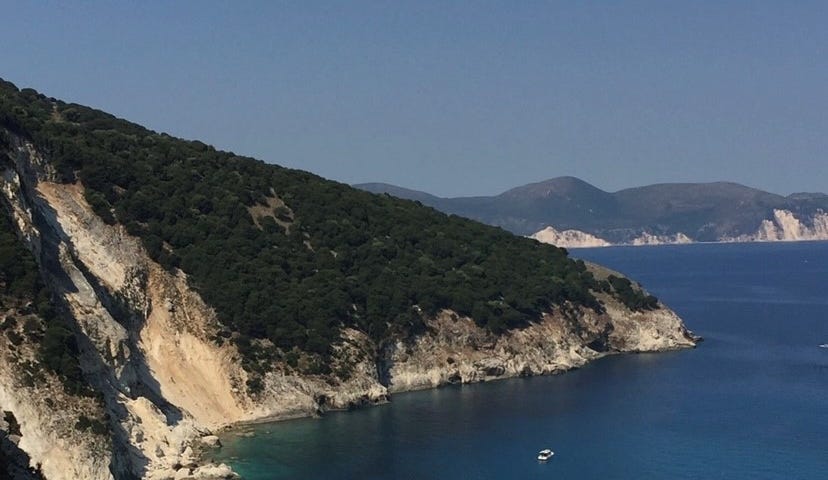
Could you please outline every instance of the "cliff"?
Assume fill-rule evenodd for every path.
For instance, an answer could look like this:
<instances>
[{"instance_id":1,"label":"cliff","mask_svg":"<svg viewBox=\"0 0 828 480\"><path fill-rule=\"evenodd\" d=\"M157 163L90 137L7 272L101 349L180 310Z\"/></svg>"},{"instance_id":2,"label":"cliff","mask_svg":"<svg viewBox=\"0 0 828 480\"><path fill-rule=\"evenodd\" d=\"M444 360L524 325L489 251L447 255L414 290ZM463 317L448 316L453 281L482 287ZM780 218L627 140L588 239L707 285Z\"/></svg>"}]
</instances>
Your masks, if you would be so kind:
<instances>
[{"instance_id":1,"label":"cliff","mask_svg":"<svg viewBox=\"0 0 828 480\"><path fill-rule=\"evenodd\" d=\"M96 478L173 478L177 469L193 467L195 460L189 448L194 438L207 433L207 429L241 417L241 401L233 395L241 368L225 360L228 353L205 339L215 324L214 315L186 286L183 278L176 278L148 260L139 242L125 234L122 227L105 225L87 206L80 185L63 185L48 181L54 176L41 155L27 142L14 138L14 165L3 172L2 191L20 235L35 254L48 285L71 315L81 348L80 361L89 382L102 396L105 409L110 417L111 437L83 434L73 427L80 413L93 410L80 399L61 398L58 386L20 386L18 365L26 360L4 359L0 372L8 375L0 385L0 404L14 413L22 429L20 446L49 479ZM71 405L55 416L55 399Z\"/></svg>"},{"instance_id":2,"label":"cliff","mask_svg":"<svg viewBox=\"0 0 828 480\"><path fill-rule=\"evenodd\" d=\"M348 199L352 221L365 217L363 210L377 203L390 215L401 210L442 226L431 249L413 258L437 279L437 261L457 261L450 248L469 249L469 243L451 243L452 228L485 233L513 253L512 264L537 258L536 270L558 272L548 283L565 286L538 317L517 316L510 304L522 305L519 292L468 301L480 315L503 314L484 320L448 307L425 309L431 297L421 294L413 315L400 317L398 325L382 318L382 307L394 299L373 296L362 311L352 299L352 323L336 322L337 334L324 356L311 350L320 343L275 346L273 340L294 332L280 327L251 338L236 329L262 327L229 325L221 309L205 299L206 289L197 288L187 269L197 271L198 265L161 265L159 258L169 259L178 239L150 241L134 234L155 220L146 217L125 224L116 220L125 213L121 205L101 210L101 197L77 176L69 182L52 157L59 147L43 148L25 135L8 128L3 133L1 203L17 236L30 252L74 347L63 360L77 363L86 386L77 391L68 388L65 375L43 368L44 359L36 341L47 322L29 303L4 300L1 323L6 332L0 339L0 410L8 412L0 426L0 442L7 471L19 478L76 479L130 479L233 478L229 467L202 462L197 452L215 441L212 431L235 423L309 415L384 402L395 392L458 383L562 372L608 354L693 347L696 340L672 311L662 305L650 310L632 310L608 282L605 269L568 260L559 250L468 222L437 215L430 210L362 195ZM301 210L308 201L286 185L278 195L266 184L268 203L231 211L244 220L244 235L291 235L293 254L324 257L325 266L349 253L345 247L324 251L324 237L311 230L314 210ZM366 252L383 254L385 271L396 248L391 233L374 237L349 236L349 241L368 245ZM471 252L481 260L460 273L468 284L473 276L501 275L501 267L486 269L496 256L482 251ZM349 190L299 174L289 173L303 182L315 182L344 196ZM432 240L409 228L400 242ZM186 176L207 184L204 171L184 169ZM77 128L56 113L52 117L75 136ZM114 203L128 192L118 185L109 192ZM187 210L218 208L202 198ZM131 132L124 141L160 142L156 133L137 141ZM129 207L149 212L157 205L133 202ZM185 157L178 153L169 163L178 168ZM377 335L376 326L388 325L388 333ZM157 245L155 260L146 245ZM366 315L382 322L363 322ZM458 288L457 296L470 294Z\"/></svg>"},{"instance_id":3,"label":"cliff","mask_svg":"<svg viewBox=\"0 0 828 480\"><path fill-rule=\"evenodd\" d=\"M221 328L214 311L188 285L183 274L173 275L150 259L139 242L118 225L106 225L85 202L82 185L52 183L48 164L32 145L16 137L14 145L14 167L4 170L2 190L21 236L40 259L41 270L70 311L83 346L82 362L91 384L104 394L106 411L111 415L112 438L73 431L77 413L102 408L61 394L56 380L36 387L23 387L17 377L24 359L10 357L12 350L3 347L0 362L0 407L14 413L23 430L19 444L48 479L99 478L175 478L183 468L198 478L231 474L224 468L198 465L192 450L210 430L238 422L305 415L386 401L390 393L460 382L474 382L523 375L536 375L563 372L609 353L662 350L694 346L694 340L676 316L665 307L651 312L630 312L609 295L601 297L607 311L600 314L581 308L549 314L525 328L496 335L476 325L471 319L446 310L430 320L424 335L377 346L363 332L347 329L337 347L334 363L354 367L346 380L330 375L299 375L285 365L276 365L266 374L264 391L252 396L244 386L247 376L237 349L228 342L219 347L212 339ZM54 415L55 401L62 405L60 418Z\"/></svg>"},{"instance_id":4,"label":"cliff","mask_svg":"<svg viewBox=\"0 0 828 480\"><path fill-rule=\"evenodd\" d=\"M565 230L561 232L557 230L553 227L549 226L529 236L529 237L544 243L551 244L567 248L582 248L603 247L617 245L631 245L635 246L673 244L680 244L693 243L692 239L681 233L670 235L656 235L646 232L644 232L625 243L613 244L608 241L585 232L574 230Z\"/></svg>"},{"instance_id":5,"label":"cliff","mask_svg":"<svg viewBox=\"0 0 828 480\"><path fill-rule=\"evenodd\" d=\"M611 246L607 241L590 234L576 230L568 229L570 230L559 231L550 226L543 229L529 236L543 243L551 244L567 248L581 248Z\"/></svg>"},{"instance_id":6,"label":"cliff","mask_svg":"<svg viewBox=\"0 0 828 480\"><path fill-rule=\"evenodd\" d=\"M788 210L774 209L772 218L762 220L760 225L756 232L735 237L723 237L720 241L753 242L801 241L828 240L828 214L820 211L810 216L797 215Z\"/></svg>"},{"instance_id":7,"label":"cliff","mask_svg":"<svg viewBox=\"0 0 828 480\"><path fill-rule=\"evenodd\" d=\"M722 235L713 241L721 243L744 242L776 242L821 241L828 240L828 213L818 211L810 215L795 214L787 210L774 209L770 218L762 220L755 232L742 234L737 236ZM550 226L542 229L529 237L538 241L568 248L581 248L600 247L616 245L631 245L635 246L648 245L683 244L694 243L693 239L681 232L670 235L656 235L646 232L625 242L613 244L608 241L585 232L574 230L567 230L560 232Z\"/></svg>"}]
</instances>

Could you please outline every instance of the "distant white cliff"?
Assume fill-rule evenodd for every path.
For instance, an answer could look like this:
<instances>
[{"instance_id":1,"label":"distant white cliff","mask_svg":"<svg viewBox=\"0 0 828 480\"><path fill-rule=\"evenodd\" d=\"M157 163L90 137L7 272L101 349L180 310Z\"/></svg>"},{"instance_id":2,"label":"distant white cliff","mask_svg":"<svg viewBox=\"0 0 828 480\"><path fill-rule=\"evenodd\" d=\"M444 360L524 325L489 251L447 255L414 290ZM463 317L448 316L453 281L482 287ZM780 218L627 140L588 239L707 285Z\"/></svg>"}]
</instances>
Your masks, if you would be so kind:
<instances>
[{"instance_id":1,"label":"distant white cliff","mask_svg":"<svg viewBox=\"0 0 828 480\"><path fill-rule=\"evenodd\" d=\"M795 217L793 213L787 210L775 209L773 219L764 219L755 233L726 238L721 241L743 242L801 241L820 240L828 240L828 213L822 212L816 213L812 218L810 227Z\"/></svg>"},{"instance_id":2,"label":"distant white cliff","mask_svg":"<svg viewBox=\"0 0 828 480\"><path fill-rule=\"evenodd\" d=\"M566 248L575 248L598 247L611 246L611 244L605 240L585 232L570 229L568 230L559 231L552 227L548 226L532 235L530 237L543 243L547 243Z\"/></svg>"},{"instance_id":3,"label":"distant white cliff","mask_svg":"<svg viewBox=\"0 0 828 480\"><path fill-rule=\"evenodd\" d=\"M654 235L644 231L641 235L632 240L633 241L628 244L637 246L646 245L680 244L684 244L695 243L692 239L683 233L680 232L673 235Z\"/></svg>"},{"instance_id":4,"label":"distant white cliff","mask_svg":"<svg viewBox=\"0 0 828 480\"><path fill-rule=\"evenodd\" d=\"M693 243L692 239L683 233L679 233L672 235L656 235L646 232L641 233L639 236L626 243L614 244L606 240L591 234L582 231L571 229L560 231L551 226L548 226L529 237L544 243L552 244L560 247L569 248L580 248L603 247L615 245L631 245L636 246L651 245L674 244L682 244Z\"/></svg>"},{"instance_id":5,"label":"distant white cliff","mask_svg":"<svg viewBox=\"0 0 828 480\"><path fill-rule=\"evenodd\" d=\"M723 236L718 239L719 242L764 242L828 240L828 213L821 211L815 214L805 223L788 210L774 209L772 218L763 220L754 233L734 236ZM656 235L645 231L628 242L614 244L606 240L586 232L572 229L560 231L549 225L529 237L544 243L548 243L567 248L579 248L600 247L616 245L633 245L631 246L695 243L694 239L681 232L671 235Z\"/></svg>"}]
</instances>

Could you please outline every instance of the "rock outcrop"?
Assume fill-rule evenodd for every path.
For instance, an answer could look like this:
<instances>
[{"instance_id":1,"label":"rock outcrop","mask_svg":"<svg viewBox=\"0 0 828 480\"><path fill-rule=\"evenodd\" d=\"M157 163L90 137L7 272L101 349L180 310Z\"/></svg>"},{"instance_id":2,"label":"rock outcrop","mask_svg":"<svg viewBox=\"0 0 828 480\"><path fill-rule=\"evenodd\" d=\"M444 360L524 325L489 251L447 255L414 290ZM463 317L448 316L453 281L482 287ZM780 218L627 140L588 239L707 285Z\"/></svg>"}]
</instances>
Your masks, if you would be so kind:
<instances>
[{"instance_id":1,"label":"rock outcrop","mask_svg":"<svg viewBox=\"0 0 828 480\"><path fill-rule=\"evenodd\" d=\"M39 469L31 466L31 461L29 456L25 451L20 448L19 444L22 438L16 419L10 411L4 411L2 405L0 405L0 478L8 478L24 480L42 480L43 476Z\"/></svg>"},{"instance_id":2,"label":"rock outcrop","mask_svg":"<svg viewBox=\"0 0 828 480\"><path fill-rule=\"evenodd\" d=\"M665 308L649 312L632 313L609 301L607 311L599 314L589 310L550 313L537 323L496 336L478 327L472 319L445 311L429 323L429 333L408 342L401 341L387 347L385 361L388 366L389 392L395 392L430 388L453 383L471 383L509 377L554 374L580 367L590 361L612 353L660 351L692 347L696 340L684 327L680 319L672 312Z\"/></svg>"},{"instance_id":3,"label":"rock outcrop","mask_svg":"<svg viewBox=\"0 0 828 480\"><path fill-rule=\"evenodd\" d=\"M550 244L566 248L581 248L610 246L611 243L588 233L571 229L560 231L551 226L549 226L529 236L543 243Z\"/></svg>"},{"instance_id":4,"label":"rock outcrop","mask_svg":"<svg viewBox=\"0 0 828 480\"><path fill-rule=\"evenodd\" d=\"M13 412L22 432L17 446L48 479L193 478L232 478L234 474L227 466L204 463L197 453L205 444L215 444L212 431L234 423L299 416L384 402L392 392L526 375L539 375L565 371L607 354L692 347L696 340L669 309L632 313L609 296L599 297L606 309L603 313L563 306L530 325L498 336L477 326L472 319L447 310L428 320L425 333L380 346L359 330L345 329L334 351L330 373L309 374L282 362L271 365L255 394L248 387L248 377L234 343L218 340L225 328L182 273L172 274L151 260L138 240L130 236L122 225L108 225L87 205L82 184L57 184L45 158L24 140L13 136L10 155L14 163L3 170L1 186L4 207L10 210L19 235L36 257L45 281L68 313L81 350L80 363L89 384L101 395L99 400L62 394L56 378L36 385L26 385L24 364L35 361L34 352L0 345L0 408ZM108 434L94 433L74 426L82 411L108 419Z\"/></svg>"},{"instance_id":5,"label":"rock outcrop","mask_svg":"<svg viewBox=\"0 0 828 480\"><path fill-rule=\"evenodd\" d=\"M695 243L692 239L686 235L680 232L672 235L658 235L645 231L634 237L628 242L614 244L606 240L591 234L577 230L571 230L558 231L553 226L549 226L533 234L528 237L542 242L566 248L584 248L603 247L617 245L629 245L634 246L653 245L676 244L684 244Z\"/></svg>"},{"instance_id":6,"label":"rock outcrop","mask_svg":"<svg viewBox=\"0 0 828 480\"><path fill-rule=\"evenodd\" d=\"M746 242L806 241L821 240L828 240L828 213L820 212L806 219L807 223L788 210L774 209L773 218L763 220L756 232L752 234L733 237L725 237L721 241Z\"/></svg>"},{"instance_id":7,"label":"rock outcrop","mask_svg":"<svg viewBox=\"0 0 828 480\"><path fill-rule=\"evenodd\" d=\"M92 435L65 434L77 417L68 417L62 430L55 429L56 416L47 401L55 396L54 388L21 388L18 382L2 382L0 401L18 416L24 439L22 447L49 479L166 478L162 472L196 461L185 455L191 441L211 429L243 417L245 396L236 394L245 377L239 363L226 360L237 352L229 347L221 348L208 338L219 329L214 313L187 287L185 278L173 276L149 260L139 242L126 234L123 227L106 225L84 201L82 186L53 183L48 164L26 141L14 138L13 166L3 173L2 191L21 235L39 261L44 278L71 315L81 349L80 364L93 388L102 394L112 433L103 446L91 445ZM0 375L6 367L11 375L19 371L10 360L0 363ZM77 399L72 410L84 409Z\"/></svg>"},{"instance_id":8,"label":"rock outcrop","mask_svg":"<svg viewBox=\"0 0 828 480\"><path fill-rule=\"evenodd\" d=\"M685 244L694 243L694 241L685 234L680 232L672 235L655 235L648 232L643 232L629 243L634 246L653 245L678 244Z\"/></svg>"}]
</instances>

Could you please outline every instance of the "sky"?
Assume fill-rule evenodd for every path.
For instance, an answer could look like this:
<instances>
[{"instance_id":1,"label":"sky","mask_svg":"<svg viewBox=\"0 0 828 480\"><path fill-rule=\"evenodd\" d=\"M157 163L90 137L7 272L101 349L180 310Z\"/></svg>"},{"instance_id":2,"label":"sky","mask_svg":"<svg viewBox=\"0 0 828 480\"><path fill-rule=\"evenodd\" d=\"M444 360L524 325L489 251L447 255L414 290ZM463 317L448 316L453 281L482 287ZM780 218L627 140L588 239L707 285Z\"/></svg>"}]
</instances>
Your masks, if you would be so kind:
<instances>
[{"instance_id":1,"label":"sky","mask_svg":"<svg viewBox=\"0 0 828 480\"><path fill-rule=\"evenodd\" d=\"M576 176L608 191L661 182L734 181L781 194L828 189L828 2L790 1L578 1L454 1L138 2L0 2L5 19L0 30L0 77L60 99L96 107L156 130L348 183L383 181L444 196L493 195L515 186L564 175Z\"/></svg>"}]
</instances>

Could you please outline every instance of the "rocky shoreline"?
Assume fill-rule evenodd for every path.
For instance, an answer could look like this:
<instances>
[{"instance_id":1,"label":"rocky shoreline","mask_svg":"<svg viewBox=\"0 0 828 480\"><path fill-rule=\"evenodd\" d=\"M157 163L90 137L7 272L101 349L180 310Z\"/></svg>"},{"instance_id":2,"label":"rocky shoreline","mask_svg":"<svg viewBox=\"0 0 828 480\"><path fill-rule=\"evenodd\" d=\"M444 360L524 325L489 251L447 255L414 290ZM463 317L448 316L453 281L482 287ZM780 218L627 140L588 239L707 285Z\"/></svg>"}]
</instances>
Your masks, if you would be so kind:
<instances>
[{"instance_id":1,"label":"rocky shoreline","mask_svg":"<svg viewBox=\"0 0 828 480\"><path fill-rule=\"evenodd\" d=\"M496 366L490 366L489 373L500 373L496 375L490 375L464 380L449 376L449 381L432 386L421 385L415 388L396 390L381 401L374 403L355 405L349 405L342 408L330 408L322 412L317 411L306 414L277 415L241 421L233 424L226 425L215 431L216 442L209 447L203 447L198 451L201 461L206 464L215 463L215 454L222 446L221 440L228 441L234 438L256 436L254 426L268 424L277 424L281 422L303 418L320 418L327 413L374 407L393 403L393 397L398 394L403 394L426 389L439 388L457 384L485 383L524 377L555 375L560 375L579 368L590 362L614 355L648 353L659 353L693 348L704 339L687 330L688 339L693 345L680 343L656 350L627 351L605 352L596 356L580 365L572 365L568 367L549 371L536 373L529 370L522 371L516 375L507 375Z\"/></svg>"}]
</instances>

